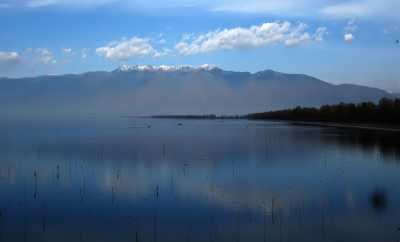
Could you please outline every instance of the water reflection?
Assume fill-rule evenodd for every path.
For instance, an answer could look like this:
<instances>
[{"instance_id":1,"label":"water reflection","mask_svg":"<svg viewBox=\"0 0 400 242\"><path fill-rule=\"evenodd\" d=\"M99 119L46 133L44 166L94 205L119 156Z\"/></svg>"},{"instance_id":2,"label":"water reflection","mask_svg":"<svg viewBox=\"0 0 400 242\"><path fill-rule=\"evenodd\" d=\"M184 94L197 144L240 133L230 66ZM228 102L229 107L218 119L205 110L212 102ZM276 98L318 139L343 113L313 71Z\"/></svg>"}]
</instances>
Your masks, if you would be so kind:
<instances>
[{"instance_id":1,"label":"water reflection","mask_svg":"<svg viewBox=\"0 0 400 242\"><path fill-rule=\"evenodd\" d=\"M398 234L400 204L398 156L386 155L381 141L366 141L375 145L366 145L360 140L380 138L376 135L361 139L347 131L323 128L292 126L282 123L235 121L197 121L123 119L110 123L92 123L71 127L36 127L32 129L9 127L1 130L0 169L0 241L366 241L396 241ZM375 211L381 211L378 219Z\"/></svg>"},{"instance_id":2,"label":"water reflection","mask_svg":"<svg viewBox=\"0 0 400 242\"><path fill-rule=\"evenodd\" d=\"M377 152L382 155L385 161L393 161L397 162L400 161L400 145L399 134L396 132L390 132L374 131L351 129L326 129L322 137L323 141L328 142L333 142L338 145L354 149L361 149L367 152L373 153Z\"/></svg>"},{"instance_id":3,"label":"water reflection","mask_svg":"<svg viewBox=\"0 0 400 242\"><path fill-rule=\"evenodd\" d=\"M387 197L386 192L384 189L377 189L371 194L370 201L371 205L374 210L378 212L382 212L386 210L388 205Z\"/></svg>"}]
</instances>

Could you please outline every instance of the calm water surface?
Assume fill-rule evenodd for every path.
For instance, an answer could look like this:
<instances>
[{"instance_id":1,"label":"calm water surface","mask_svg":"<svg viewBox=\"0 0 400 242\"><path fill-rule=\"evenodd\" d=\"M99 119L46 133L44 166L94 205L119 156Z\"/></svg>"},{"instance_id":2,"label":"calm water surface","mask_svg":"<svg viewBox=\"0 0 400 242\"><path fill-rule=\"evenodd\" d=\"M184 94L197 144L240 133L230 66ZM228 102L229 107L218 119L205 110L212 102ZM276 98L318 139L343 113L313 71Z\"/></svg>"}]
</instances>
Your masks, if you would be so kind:
<instances>
[{"instance_id":1,"label":"calm water surface","mask_svg":"<svg viewBox=\"0 0 400 242\"><path fill-rule=\"evenodd\" d=\"M47 241L134 242L149 241L153 242L206 241L220 242L309 241L400 241L400 147L395 134L328 128L297 126L276 122L189 120L160 120L121 118L117 120L100 122L93 119L80 124L38 125L3 124L0 131L0 241L8 242L19 241Z\"/></svg>"}]
</instances>

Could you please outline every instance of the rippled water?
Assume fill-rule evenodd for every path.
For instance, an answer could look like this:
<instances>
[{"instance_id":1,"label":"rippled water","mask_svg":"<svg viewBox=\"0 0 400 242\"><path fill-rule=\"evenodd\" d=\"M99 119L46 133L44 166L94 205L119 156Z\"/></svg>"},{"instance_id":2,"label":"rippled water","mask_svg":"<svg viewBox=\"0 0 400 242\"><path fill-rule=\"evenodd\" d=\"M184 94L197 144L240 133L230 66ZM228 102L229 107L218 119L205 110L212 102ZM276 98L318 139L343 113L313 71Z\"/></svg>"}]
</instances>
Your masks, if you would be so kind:
<instances>
[{"instance_id":1,"label":"rippled water","mask_svg":"<svg viewBox=\"0 0 400 242\"><path fill-rule=\"evenodd\" d=\"M290 241L400 241L400 148L396 134L291 125L281 122L256 122L240 120L213 121L209 120L167 120L122 118L114 121L101 122L90 120L80 124L44 125L32 124L23 126L14 124L1 125L0 134L0 241L8 242L17 241L89 241L93 242L110 241L213 241L217 242Z\"/></svg>"}]
</instances>

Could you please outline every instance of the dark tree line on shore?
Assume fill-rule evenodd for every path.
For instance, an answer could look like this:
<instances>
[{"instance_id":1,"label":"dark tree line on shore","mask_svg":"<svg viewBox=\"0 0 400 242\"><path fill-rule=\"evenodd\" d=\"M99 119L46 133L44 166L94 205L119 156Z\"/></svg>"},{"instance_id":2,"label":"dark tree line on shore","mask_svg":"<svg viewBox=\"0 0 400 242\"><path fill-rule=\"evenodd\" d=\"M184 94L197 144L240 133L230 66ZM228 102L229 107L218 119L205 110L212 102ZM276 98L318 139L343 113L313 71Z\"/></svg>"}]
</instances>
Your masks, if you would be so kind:
<instances>
[{"instance_id":1,"label":"dark tree line on shore","mask_svg":"<svg viewBox=\"0 0 400 242\"><path fill-rule=\"evenodd\" d=\"M343 122L381 124L400 125L400 99L394 99L382 98L378 104L371 102L366 102L358 104L349 104L343 103L335 105L325 105L318 108L297 107L293 109L250 114L246 118L253 119L262 119L285 120L297 121L320 122Z\"/></svg>"}]
</instances>

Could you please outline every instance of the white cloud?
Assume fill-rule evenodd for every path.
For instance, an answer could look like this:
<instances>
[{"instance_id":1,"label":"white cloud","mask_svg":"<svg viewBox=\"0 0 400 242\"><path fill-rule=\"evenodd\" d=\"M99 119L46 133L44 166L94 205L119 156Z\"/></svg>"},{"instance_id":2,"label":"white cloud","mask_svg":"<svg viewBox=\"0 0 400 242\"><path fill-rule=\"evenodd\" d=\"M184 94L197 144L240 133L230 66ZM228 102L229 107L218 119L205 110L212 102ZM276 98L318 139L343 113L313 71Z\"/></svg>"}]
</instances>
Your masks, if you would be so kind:
<instances>
[{"instance_id":1,"label":"white cloud","mask_svg":"<svg viewBox=\"0 0 400 242\"><path fill-rule=\"evenodd\" d=\"M21 56L16 52L8 52L0 51L0 75L3 75L12 71L16 67L19 65L22 60Z\"/></svg>"},{"instance_id":2,"label":"white cloud","mask_svg":"<svg viewBox=\"0 0 400 242\"><path fill-rule=\"evenodd\" d=\"M351 33L348 33L344 34L344 41L348 43L352 43L354 39L354 35Z\"/></svg>"},{"instance_id":3,"label":"white cloud","mask_svg":"<svg viewBox=\"0 0 400 242\"><path fill-rule=\"evenodd\" d=\"M344 32L351 33L355 32L358 28L358 26L355 20L353 19L352 19L348 21L347 24L344 29L346 31Z\"/></svg>"},{"instance_id":4,"label":"white cloud","mask_svg":"<svg viewBox=\"0 0 400 242\"><path fill-rule=\"evenodd\" d=\"M400 9L400 0L348 0L344 1L324 0L246 0L248 1L240 0L218 0L209 8L213 11L223 11L243 13L269 14L279 16L288 16L292 17L299 16L330 18L346 19L351 18L371 18L375 17L388 18L398 18L398 9Z\"/></svg>"},{"instance_id":5,"label":"white cloud","mask_svg":"<svg viewBox=\"0 0 400 242\"><path fill-rule=\"evenodd\" d=\"M133 1L129 0L1 0L0 7L22 7L37 8L51 6L81 8L91 8L106 5L116 8L139 10L163 10L173 8L185 8L189 7L213 11L217 11L252 14L268 14L268 16L293 17L297 17L301 16L315 18L339 18L343 19L354 18L399 18L398 13L398 9L400 9L400 0L204 0L200 1L192 0L156 0L152 1L144 0L137 0Z\"/></svg>"},{"instance_id":6,"label":"white cloud","mask_svg":"<svg viewBox=\"0 0 400 242\"><path fill-rule=\"evenodd\" d=\"M354 34L355 31L357 30L358 26L355 21L356 20L352 19L348 21L346 26L344 28L345 33L344 36L344 41L348 43L352 43L355 37Z\"/></svg>"},{"instance_id":7,"label":"white cloud","mask_svg":"<svg viewBox=\"0 0 400 242\"><path fill-rule=\"evenodd\" d=\"M161 57L166 56L171 53L171 50L167 48L163 48L161 51L157 51L154 55L153 57L157 58Z\"/></svg>"},{"instance_id":8,"label":"white cloud","mask_svg":"<svg viewBox=\"0 0 400 242\"><path fill-rule=\"evenodd\" d=\"M160 44L165 44L167 42L166 39L162 38L160 38L157 42Z\"/></svg>"},{"instance_id":9,"label":"white cloud","mask_svg":"<svg viewBox=\"0 0 400 242\"><path fill-rule=\"evenodd\" d=\"M331 5L329 5L321 9L321 14L329 17L338 18L360 17L366 16L371 14L371 10L368 5L358 2L344 2L346 3L342 3Z\"/></svg>"},{"instance_id":10,"label":"white cloud","mask_svg":"<svg viewBox=\"0 0 400 242\"><path fill-rule=\"evenodd\" d=\"M36 59L40 62L44 64L53 64L57 63L52 52L46 48L38 48L32 51L36 54Z\"/></svg>"},{"instance_id":11,"label":"white cloud","mask_svg":"<svg viewBox=\"0 0 400 242\"><path fill-rule=\"evenodd\" d=\"M4 52L0 51L0 63L5 64L12 64L17 62L20 61L21 57L20 56L17 52Z\"/></svg>"},{"instance_id":12,"label":"white cloud","mask_svg":"<svg viewBox=\"0 0 400 242\"><path fill-rule=\"evenodd\" d=\"M73 52L71 48L66 48L62 49L65 54L72 54Z\"/></svg>"},{"instance_id":13,"label":"white cloud","mask_svg":"<svg viewBox=\"0 0 400 242\"><path fill-rule=\"evenodd\" d=\"M396 0L350 0L337 3L333 3L325 5L320 11L321 15L336 18L372 18L374 17L391 18L393 17L398 18L398 9L400 9L400 1Z\"/></svg>"},{"instance_id":14,"label":"white cloud","mask_svg":"<svg viewBox=\"0 0 400 242\"><path fill-rule=\"evenodd\" d=\"M86 59L87 57L87 53L88 49L85 48L81 50L81 57L82 59Z\"/></svg>"},{"instance_id":15,"label":"white cloud","mask_svg":"<svg viewBox=\"0 0 400 242\"><path fill-rule=\"evenodd\" d=\"M167 42L165 38L164 39L164 34L162 33L160 33L158 37L159 37L158 41L156 42L159 44L165 44Z\"/></svg>"},{"instance_id":16,"label":"white cloud","mask_svg":"<svg viewBox=\"0 0 400 242\"><path fill-rule=\"evenodd\" d=\"M316 32L315 30L314 39L317 41L323 41L325 36L326 35L328 34L327 29L326 27L321 27L317 28Z\"/></svg>"},{"instance_id":17,"label":"white cloud","mask_svg":"<svg viewBox=\"0 0 400 242\"><path fill-rule=\"evenodd\" d=\"M125 60L129 59L133 57L139 57L148 56L156 58L166 55L169 52L166 50L158 51L152 46L149 39L145 39L137 37L134 37L130 39L124 39L120 41L116 41L111 43L107 45L96 49L96 53L108 59L117 60Z\"/></svg>"},{"instance_id":18,"label":"white cloud","mask_svg":"<svg viewBox=\"0 0 400 242\"><path fill-rule=\"evenodd\" d=\"M308 25L301 23L294 25L289 22L271 22L253 26L246 28L241 27L214 31L197 36L191 36L185 35L181 41L174 46L180 55L189 55L209 52L221 50L239 49L254 48L261 47L273 44L281 44L290 47L305 43L315 39L321 41L326 31L326 28L319 28L314 35L314 39L306 30Z\"/></svg>"}]
</instances>

